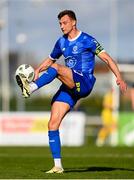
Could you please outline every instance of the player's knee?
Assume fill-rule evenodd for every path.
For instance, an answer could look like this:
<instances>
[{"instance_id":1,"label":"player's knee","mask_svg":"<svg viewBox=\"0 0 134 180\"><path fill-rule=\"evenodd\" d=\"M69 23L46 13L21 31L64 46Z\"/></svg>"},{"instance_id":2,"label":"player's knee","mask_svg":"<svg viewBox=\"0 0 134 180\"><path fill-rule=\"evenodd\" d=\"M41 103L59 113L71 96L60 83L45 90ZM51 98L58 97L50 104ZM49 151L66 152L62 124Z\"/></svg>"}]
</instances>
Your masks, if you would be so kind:
<instances>
[{"instance_id":1,"label":"player's knee","mask_svg":"<svg viewBox=\"0 0 134 180\"><path fill-rule=\"evenodd\" d=\"M58 127L58 123L55 121L49 121L48 125L48 129L51 130L56 130L60 127Z\"/></svg>"},{"instance_id":2,"label":"player's knee","mask_svg":"<svg viewBox=\"0 0 134 180\"><path fill-rule=\"evenodd\" d=\"M59 69L59 64L55 63L50 66L52 67L58 71Z\"/></svg>"}]
</instances>

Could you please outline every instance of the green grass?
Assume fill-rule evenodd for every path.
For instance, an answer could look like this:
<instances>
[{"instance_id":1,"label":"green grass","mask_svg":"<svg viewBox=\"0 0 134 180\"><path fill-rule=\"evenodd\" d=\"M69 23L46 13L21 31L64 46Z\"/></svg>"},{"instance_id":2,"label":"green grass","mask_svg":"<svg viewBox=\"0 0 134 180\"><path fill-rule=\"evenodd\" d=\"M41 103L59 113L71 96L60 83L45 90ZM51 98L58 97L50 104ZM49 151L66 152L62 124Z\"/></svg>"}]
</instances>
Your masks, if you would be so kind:
<instances>
[{"instance_id":1,"label":"green grass","mask_svg":"<svg viewBox=\"0 0 134 180\"><path fill-rule=\"evenodd\" d=\"M64 147L62 150L63 158L63 162L65 170L65 174L45 174L45 171L51 168L53 164L50 153L48 147L0 147L0 179L96 179L94 178L101 179L134 179L134 148L120 147L116 148L106 147L98 148L94 146L90 146L78 147Z\"/></svg>"}]
</instances>

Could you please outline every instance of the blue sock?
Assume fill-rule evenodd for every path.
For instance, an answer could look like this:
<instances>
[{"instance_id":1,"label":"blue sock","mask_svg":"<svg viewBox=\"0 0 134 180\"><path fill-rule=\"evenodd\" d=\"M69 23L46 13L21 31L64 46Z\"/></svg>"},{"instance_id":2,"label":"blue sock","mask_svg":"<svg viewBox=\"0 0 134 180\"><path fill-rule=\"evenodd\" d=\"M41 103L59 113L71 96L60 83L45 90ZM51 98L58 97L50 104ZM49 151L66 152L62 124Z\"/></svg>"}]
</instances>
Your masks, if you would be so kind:
<instances>
[{"instance_id":1,"label":"blue sock","mask_svg":"<svg viewBox=\"0 0 134 180\"><path fill-rule=\"evenodd\" d=\"M57 75L57 70L55 68L51 67L49 67L46 72L39 77L35 82L38 87L39 88L40 88L45 85L49 83L54 80Z\"/></svg>"},{"instance_id":2,"label":"blue sock","mask_svg":"<svg viewBox=\"0 0 134 180\"><path fill-rule=\"evenodd\" d=\"M48 131L49 140L49 144L52 155L52 156L54 159L59 158L61 158L61 146L59 134L59 130L56 130L52 131Z\"/></svg>"}]
</instances>

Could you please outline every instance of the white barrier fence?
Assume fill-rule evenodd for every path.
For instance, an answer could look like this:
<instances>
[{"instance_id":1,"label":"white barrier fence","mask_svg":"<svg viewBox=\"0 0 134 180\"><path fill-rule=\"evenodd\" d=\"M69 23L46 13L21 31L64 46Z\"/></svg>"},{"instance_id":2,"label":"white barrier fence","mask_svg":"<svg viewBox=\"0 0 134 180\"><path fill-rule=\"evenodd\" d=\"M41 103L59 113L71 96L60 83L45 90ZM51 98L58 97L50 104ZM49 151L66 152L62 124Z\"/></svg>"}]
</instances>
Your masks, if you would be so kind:
<instances>
[{"instance_id":1,"label":"white barrier fence","mask_svg":"<svg viewBox=\"0 0 134 180\"><path fill-rule=\"evenodd\" d=\"M19 145L26 146L24 145L32 146L41 145L47 146L48 144L48 130L47 125L49 120L50 114L50 112L10 112L8 113L0 113L0 145ZM70 112L64 119L61 125L60 130L61 141L62 145L71 146L80 146L84 144L85 125L86 121L86 117L84 113L80 112Z\"/></svg>"}]
</instances>

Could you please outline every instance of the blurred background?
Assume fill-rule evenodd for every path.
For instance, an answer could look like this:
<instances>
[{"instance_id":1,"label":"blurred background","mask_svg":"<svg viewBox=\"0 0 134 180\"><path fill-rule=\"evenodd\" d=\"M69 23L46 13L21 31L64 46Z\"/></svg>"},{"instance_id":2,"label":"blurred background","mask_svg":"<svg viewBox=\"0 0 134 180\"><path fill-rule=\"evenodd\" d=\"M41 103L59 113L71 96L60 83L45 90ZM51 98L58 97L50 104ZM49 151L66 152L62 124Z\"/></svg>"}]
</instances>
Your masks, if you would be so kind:
<instances>
[{"instance_id":1,"label":"blurred background","mask_svg":"<svg viewBox=\"0 0 134 180\"><path fill-rule=\"evenodd\" d=\"M96 38L109 54L117 61L123 76L128 84L128 92L124 95L120 94L119 90L115 83L115 79L107 67L96 56L96 62L95 75L97 79L94 89L90 96L85 99L80 101L76 106L74 110L73 114L82 113L84 119L82 127L84 127L82 136L83 140L80 144L89 143L93 143L99 146L106 145L134 145L134 81L134 20L134 1L126 0L43 0L1 0L0 3L0 112L0 128L1 138L1 144L13 144L12 139L7 142L6 138L12 134L20 133L20 134L33 132L32 130L21 131L24 127L24 126L30 129L34 123L34 130L37 134L48 126L40 120L35 126L35 112L38 120L41 113L50 111L51 99L61 83L57 80L56 80L33 94L30 99L24 99L21 97L21 93L14 80L14 75L18 66L25 63L30 64L34 67L36 67L42 62L43 58L47 57L51 51L57 39L62 35L59 26L57 18L58 13L65 9L70 9L76 12L76 14L78 21L78 28L83 31L88 33ZM24 123L24 119L28 119L32 117L33 124ZM58 63L63 63L64 58L61 58ZM15 122L21 121L20 125ZM49 119L48 114L46 119Z\"/></svg>"}]
</instances>

